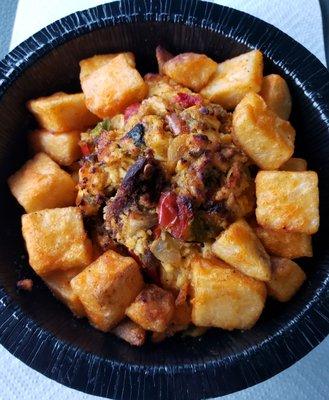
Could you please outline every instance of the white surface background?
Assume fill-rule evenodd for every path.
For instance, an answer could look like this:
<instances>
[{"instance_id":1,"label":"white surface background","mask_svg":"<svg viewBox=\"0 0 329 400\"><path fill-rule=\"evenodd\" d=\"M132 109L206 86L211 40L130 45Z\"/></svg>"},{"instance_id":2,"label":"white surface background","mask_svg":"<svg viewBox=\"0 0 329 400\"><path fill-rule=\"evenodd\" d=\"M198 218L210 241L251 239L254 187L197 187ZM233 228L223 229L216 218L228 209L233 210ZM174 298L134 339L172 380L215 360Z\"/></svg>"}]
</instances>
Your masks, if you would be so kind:
<instances>
[{"instance_id":1,"label":"white surface background","mask_svg":"<svg viewBox=\"0 0 329 400\"><path fill-rule=\"evenodd\" d=\"M287 370L267 381L238 393L226 396L222 399L229 400L325 400L329 398L329 340L328 338L307 356ZM317 0L216 0L217 3L233 7L254 15L278 27L301 43L312 52L325 64L320 8ZM92 400L98 397L84 394L64 387L48 379L26 366L8 353L5 349L0 346L0 400ZM104 0L20 0L18 6L11 44L11 49L32 34L48 24L72 12L104 3Z\"/></svg>"}]
</instances>

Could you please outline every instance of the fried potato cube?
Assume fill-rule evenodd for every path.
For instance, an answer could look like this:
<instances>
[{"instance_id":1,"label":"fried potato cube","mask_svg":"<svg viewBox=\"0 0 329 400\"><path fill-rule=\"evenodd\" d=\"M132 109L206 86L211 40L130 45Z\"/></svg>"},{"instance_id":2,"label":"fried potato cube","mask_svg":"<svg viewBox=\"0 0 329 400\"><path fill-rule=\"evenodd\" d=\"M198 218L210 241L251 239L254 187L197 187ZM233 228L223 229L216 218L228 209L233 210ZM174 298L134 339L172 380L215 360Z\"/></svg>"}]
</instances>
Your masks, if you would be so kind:
<instances>
[{"instance_id":1,"label":"fried potato cube","mask_svg":"<svg viewBox=\"0 0 329 400\"><path fill-rule=\"evenodd\" d=\"M71 280L71 284L73 291L79 298L85 310L87 316L91 324L101 331L107 332L119 323L124 317L126 308L132 303L137 295L141 290L143 286L143 279L138 265L131 257L124 257L109 249L87 268Z\"/></svg>"},{"instance_id":2,"label":"fried potato cube","mask_svg":"<svg viewBox=\"0 0 329 400\"><path fill-rule=\"evenodd\" d=\"M249 156L260 168L267 170L277 169L292 156L294 149L295 130L288 121L283 120L267 107L263 99L258 95L254 93L248 93L237 106L233 114L233 136L234 140Z\"/></svg>"},{"instance_id":3,"label":"fried potato cube","mask_svg":"<svg viewBox=\"0 0 329 400\"><path fill-rule=\"evenodd\" d=\"M126 309L126 315L132 320L141 326L146 330L150 330L154 332L164 332L173 316L174 312L174 299L173 294L153 284L149 284L139 294L131 305Z\"/></svg>"},{"instance_id":4,"label":"fried potato cube","mask_svg":"<svg viewBox=\"0 0 329 400\"><path fill-rule=\"evenodd\" d=\"M287 171L300 171L300 172L308 170L307 169L307 161L301 158L293 158L293 157L291 158L283 164L281 165L280 170Z\"/></svg>"},{"instance_id":5,"label":"fried potato cube","mask_svg":"<svg viewBox=\"0 0 329 400\"><path fill-rule=\"evenodd\" d=\"M140 326L127 318L120 322L111 332L116 336L134 346L141 346L145 343L146 335L146 331Z\"/></svg>"},{"instance_id":6,"label":"fried potato cube","mask_svg":"<svg viewBox=\"0 0 329 400\"><path fill-rule=\"evenodd\" d=\"M190 53L182 53L172 58L165 62L162 68L162 72L177 82L195 91L200 91L204 87L215 72L217 68L217 63L205 55L204 54Z\"/></svg>"},{"instance_id":7,"label":"fried potato cube","mask_svg":"<svg viewBox=\"0 0 329 400\"><path fill-rule=\"evenodd\" d=\"M281 302L285 302L290 300L295 294L299 289L305 280L306 276L303 270L294 262L286 258L273 257L271 258L272 272L272 276L271 281L267 282L268 294L276 299Z\"/></svg>"},{"instance_id":8,"label":"fried potato cube","mask_svg":"<svg viewBox=\"0 0 329 400\"><path fill-rule=\"evenodd\" d=\"M22 232L25 240L29 258L29 263L36 273L42 276L58 270L68 270L74 268L83 268L90 264L92 260L92 246L90 241L87 237L83 224L82 216L80 210L76 207L69 207L65 208L60 208L44 210L22 215Z\"/></svg>"},{"instance_id":9,"label":"fried potato cube","mask_svg":"<svg viewBox=\"0 0 329 400\"><path fill-rule=\"evenodd\" d=\"M266 228L277 230L284 229L288 231L310 234L316 233L319 227L319 203L318 180L316 172L310 171L301 172L279 171L259 171L256 177L256 200L257 198L256 216L258 224Z\"/></svg>"},{"instance_id":10,"label":"fried potato cube","mask_svg":"<svg viewBox=\"0 0 329 400\"><path fill-rule=\"evenodd\" d=\"M230 330L237 329L249 329L256 323L263 309L266 298L266 285L262 282L247 276L218 259L207 259L196 256L191 265L193 295L192 304L192 321L195 325L205 327L216 327Z\"/></svg>"},{"instance_id":11,"label":"fried potato cube","mask_svg":"<svg viewBox=\"0 0 329 400\"><path fill-rule=\"evenodd\" d=\"M39 129L29 133L29 142L34 153L43 152L49 155L54 161L63 166L68 166L79 159L81 156L81 151L79 146L80 136L80 131L75 131L59 133L54 133L43 129Z\"/></svg>"},{"instance_id":12,"label":"fried potato cube","mask_svg":"<svg viewBox=\"0 0 329 400\"><path fill-rule=\"evenodd\" d=\"M80 71L80 79L81 81L87 77L92 73L116 57L121 54L125 57L129 65L133 68L136 67L134 54L131 52L127 52L123 53L115 53L98 55L79 61Z\"/></svg>"},{"instance_id":13,"label":"fried potato cube","mask_svg":"<svg viewBox=\"0 0 329 400\"><path fill-rule=\"evenodd\" d=\"M169 52L161 46L160 45L156 47L156 57L158 65L159 73L162 74L164 73L163 68L164 64L171 59L175 57Z\"/></svg>"},{"instance_id":14,"label":"fried potato cube","mask_svg":"<svg viewBox=\"0 0 329 400\"><path fill-rule=\"evenodd\" d=\"M78 297L73 291L70 282L74 277L83 270L80 268L74 268L69 270L63 271L56 271L49 274L43 277L44 281L51 291L56 298L57 298L67 306L68 306L75 316L80 317L85 316L85 312L81 302Z\"/></svg>"},{"instance_id":15,"label":"fried potato cube","mask_svg":"<svg viewBox=\"0 0 329 400\"><path fill-rule=\"evenodd\" d=\"M219 64L215 73L206 86L201 90L201 94L212 102L217 103L228 109L234 109L246 94L251 91L256 93L260 91L263 77L263 56L261 52L257 50L254 50L225 61Z\"/></svg>"},{"instance_id":16,"label":"fried potato cube","mask_svg":"<svg viewBox=\"0 0 329 400\"><path fill-rule=\"evenodd\" d=\"M266 103L270 109L276 113L279 117L288 121L291 111L292 104L290 92L288 86L286 82L280 75L275 74L271 74L264 77L262 83L261 91L259 93Z\"/></svg>"},{"instance_id":17,"label":"fried potato cube","mask_svg":"<svg viewBox=\"0 0 329 400\"><path fill-rule=\"evenodd\" d=\"M236 268L243 273L251 277L264 281L269 281L271 274L270 263L270 259L262 244L252 229L245 220L241 219L230 225L225 231L220 234L212 246L213 253L230 265Z\"/></svg>"},{"instance_id":18,"label":"fried potato cube","mask_svg":"<svg viewBox=\"0 0 329 400\"><path fill-rule=\"evenodd\" d=\"M118 113L122 112L126 107L133 103L143 100L147 93L147 86L138 71L129 64L126 57L122 54L116 57L102 66L85 78L81 80L82 89L85 95L87 108L93 113L102 118L111 117Z\"/></svg>"},{"instance_id":19,"label":"fried potato cube","mask_svg":"<svg viewBox=\"0 0 329 400\"><path fill-rule=\"evenodd\" d=\"M188 325L192 322L191 320L192 306L187 301L183 303L175 306L174 312L170 325L170 329L173 333L187 329Z\"/></svg>"},{"instance_id":20,"label":"fried potato cube","mask_svg":"<svg viewBox=\"0 0 329 400\"><path fill-rule=\"evenodd\" d=\"M293 232L288 232L284 230L273 230L259 226L255 226L254 230L256 234L261 241L266 251L270 254L291 259L302 257L312 257L313 254L311 236L303 233Z\"/></svg>"},{"instance_id":21,"label":"fried potato cube","mask_svg":"<svg viewBox=\"0 0 329 400\"><path fill-rule=\"evenodd\" d=\"M92 114L86 107L85 100L83 93L73 94L68 94L63 92L59 92L47 97L42 97L32 100L27 103L28 108L36 118L40 126L43 128L53 132L66 132L75 130L79 130L81 131L97 123L98 119L96 115Z\"/></svg>"},{"instance_id":22,"label":"fried potato cube","mask_svg":"<svg viewBox=\"0 0 329 400\"><path fill-rule=\"evenodd\" d=\"M28 212L32 212L48 208L63 207L75 204L76 194L75 183L69 174L63 170L49 157L43 153L38 153L34 158L26 162L21 169L8 178L8 183L11 191L17 200L24 208Z\"/></svg>"}]
</instances>

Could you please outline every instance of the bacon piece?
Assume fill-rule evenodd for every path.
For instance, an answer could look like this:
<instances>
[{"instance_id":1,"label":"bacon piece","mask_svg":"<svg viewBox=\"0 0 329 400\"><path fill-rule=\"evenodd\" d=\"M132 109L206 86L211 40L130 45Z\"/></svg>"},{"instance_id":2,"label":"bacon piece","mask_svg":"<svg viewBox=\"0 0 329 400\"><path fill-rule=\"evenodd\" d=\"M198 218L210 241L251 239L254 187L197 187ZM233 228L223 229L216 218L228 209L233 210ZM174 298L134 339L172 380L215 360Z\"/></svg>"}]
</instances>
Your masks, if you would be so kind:
<instances>
[{"instance_id":1,"label":"bacon piece","mask_svg":"<svg viewBox=\"0 0 329 400\"><path fill-rule=\"evenodd\" d=\"M136 102L127 107L124 111L124 121L127 122L130 117L136 114L139 110L141 104L138 102Z\"/></svg>"}]
</instances>

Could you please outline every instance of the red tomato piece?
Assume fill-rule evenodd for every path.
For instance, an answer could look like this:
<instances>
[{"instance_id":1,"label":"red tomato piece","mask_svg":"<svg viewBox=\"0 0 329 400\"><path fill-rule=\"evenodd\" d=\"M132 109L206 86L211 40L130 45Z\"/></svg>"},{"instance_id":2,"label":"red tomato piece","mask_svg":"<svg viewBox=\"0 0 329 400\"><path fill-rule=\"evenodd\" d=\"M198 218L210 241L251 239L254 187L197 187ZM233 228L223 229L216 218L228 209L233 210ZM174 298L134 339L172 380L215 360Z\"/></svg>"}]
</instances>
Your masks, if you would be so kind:
<instances>
[{"instance_id":1,"label":"red tomato piece","mask_svg":"<svg viewBox=\"0 0 329 400\"><path fill-rule=\"evenodd\" d=\"M193 213L190 206L186 202L184 198L180 196L178 196L173 192L166 192L161 194L158 209L159 221L159 225L170 232L174 237L179 239L187 237L189 224L193 217Z\"/></svg>"},{"instance_id":2,"label":"red tomato piece","mask_svg":"<svg viewBox=\"0 0 329 400\"><path fill-rule=\"evenodd\" d=\"M82 151L83 156L87 156L91 154L91 152L87 143L83 142L80 142L79 144L81 149L81 153Z\"/></svg>"},{"instance_id":3,"label":"red tomato piece","mask_svg":"<svg viewBox=\"0 0 329 400\"><path fill-rule=\"evenodd\" d=\"M159 202L158 211L159 221L159 225L166 229L174 225L177 219L178 210L176 200L177 197L175 193L171 192L165 192L161 194Z\"/></svg>"}]
</instances>

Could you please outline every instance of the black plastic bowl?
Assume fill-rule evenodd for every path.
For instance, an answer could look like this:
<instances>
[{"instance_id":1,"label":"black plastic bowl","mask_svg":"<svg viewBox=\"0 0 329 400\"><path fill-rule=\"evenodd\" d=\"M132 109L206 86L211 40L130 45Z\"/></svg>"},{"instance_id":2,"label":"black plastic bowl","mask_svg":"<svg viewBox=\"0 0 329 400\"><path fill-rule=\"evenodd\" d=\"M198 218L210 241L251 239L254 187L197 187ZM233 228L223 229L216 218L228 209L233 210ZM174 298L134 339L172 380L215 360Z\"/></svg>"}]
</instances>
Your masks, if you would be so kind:
<instances>
[{"instance_id":1,"label":"black plastic bowl","mask_svg":"<svg viewBox=\"0 0 329 400\"><path fill-rule=\"evenodd\" d=\"M0 175L1 179L0 202L1 231L0 252L0 341L3 346L28 365L60 383L92 394L118 399L197 399L227 394L258 383L287 368L314 348L329 333L328 283L329 279L329 198L329 133L329 73L317 59L303 47L274 27L244 13L210 3L193 1L136 1L117 2L73 14L54 23L27 40L10 53L0 64ZM286 78L293 96L292 121L297 131L297 153L306 158L310 168L317 171L320 179L321 229L314 239L314 257L302 263L308 275L307 282L293 300L286 304L278 305L268 302L265 313L254 328L245 332L230 332L212 330L200 338L173 338L157 345L149 344L141 348L133 348L111 335L98 332L89 326L87 322L74 319L68 310L52 297L40 281L34 278L37 283L31 294L16 294L15 287L16 278L31 274L27 263L20 231L20 215L22 211L10 195L5 179L27 159L26 142L26 130L32 122L24 105L28 99L62 90L79 91L78 60L99 53L131 50L136 54L138 67L142 72L156 71L154 51L159 42L175 53L186 51L202 52L220 61L254 48L260 49L265 55L265 73L278 72Z\"/></svg>"}]
</instances>

